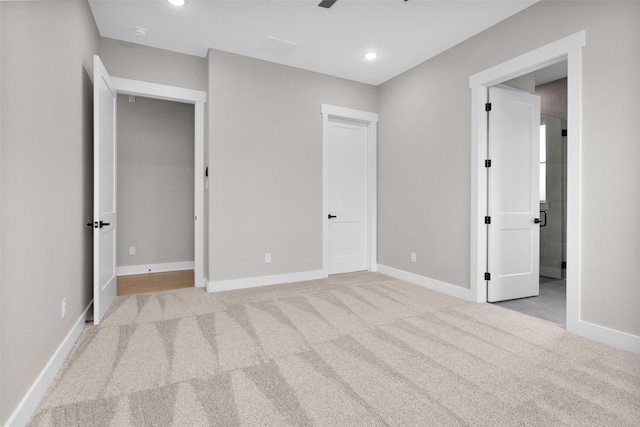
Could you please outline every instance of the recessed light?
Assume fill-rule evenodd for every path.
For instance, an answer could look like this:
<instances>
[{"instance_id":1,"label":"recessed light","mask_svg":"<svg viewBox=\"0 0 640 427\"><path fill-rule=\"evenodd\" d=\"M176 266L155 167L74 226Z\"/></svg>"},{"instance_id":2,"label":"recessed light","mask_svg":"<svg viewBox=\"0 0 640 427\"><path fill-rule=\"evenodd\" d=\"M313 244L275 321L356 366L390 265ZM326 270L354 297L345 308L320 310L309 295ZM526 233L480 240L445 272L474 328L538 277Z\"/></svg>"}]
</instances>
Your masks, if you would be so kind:
<instances>
[{"instance_id":1,"label":"recessed light","mask_svg":"<svg viewBox=\"0 0 640 427\"><path fill-rule=\"evenodd\" d=\"M378 56L379 55L375 52L367 52L369 53L365 53L364 56L366 59L371 61L372 60L376 59Z\"/></svg>"},{"instance_id":2,"label":"recessed light","mask_svg":"<svg viewBox=\"0 0 640 427\"><path fill-rule=\"evenodd\" d=\"M186 4L185 0L168 0L169 2L170 3L175 6L182 6Z\"/></svg>"}]
</instances>

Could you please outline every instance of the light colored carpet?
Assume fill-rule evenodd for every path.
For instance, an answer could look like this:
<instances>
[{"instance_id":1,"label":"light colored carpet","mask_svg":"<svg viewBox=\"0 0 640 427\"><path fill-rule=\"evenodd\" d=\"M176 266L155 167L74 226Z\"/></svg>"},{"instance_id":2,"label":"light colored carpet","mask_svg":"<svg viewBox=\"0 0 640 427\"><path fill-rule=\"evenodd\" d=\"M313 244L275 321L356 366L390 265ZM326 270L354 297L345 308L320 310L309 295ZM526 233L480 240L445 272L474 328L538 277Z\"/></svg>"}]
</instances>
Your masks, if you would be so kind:
<instances>
[{"instance_id":1,"label":"light colored carpet","mask_svg":"<svg viewBox=\"0 0 640 427\"><path fill-rule=\"evenodd\" d=\"M640 357L568 333L555 324L487 304L473 304L378 274L365 272L334 276L330 279L210 294L196 288L118 297L100 327L87 326L29 424L35 426L232 426L285 425L352 426L402 425L419 426L476 425L480 426L559 425L640 426Z\"/></svg>"}]
</instances>

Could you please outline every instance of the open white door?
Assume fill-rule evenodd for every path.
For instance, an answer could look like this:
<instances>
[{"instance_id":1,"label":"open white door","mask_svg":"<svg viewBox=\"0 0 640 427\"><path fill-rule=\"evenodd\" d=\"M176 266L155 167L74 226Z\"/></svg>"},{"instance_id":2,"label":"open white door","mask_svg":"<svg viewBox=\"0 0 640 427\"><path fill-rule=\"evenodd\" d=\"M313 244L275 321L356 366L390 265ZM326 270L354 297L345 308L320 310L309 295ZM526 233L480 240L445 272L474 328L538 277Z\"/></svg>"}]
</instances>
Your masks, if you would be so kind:
<instances>
[{"instance_id":1,"label":"open white door","mask_svg":"<svg viewBox=\"0 0 640 427\"><path fill-rule=\"evenodd\" d=\"M103 64L98 56L94 56L94 196L93 272L94 292L93 300L94 322L97 326L115 299L117 292L116 263L116 227L117 223L116 208L116 102L117 92Z\"/></svg>"},{"instance_id":2,"label":"open white door","mask_svg":"<svg viewBox=\"0 0 640 427\"><path fill-rule=\"evenodd\" d=\"M489 157L491 164L488 170L489 199L488 226L488 260L489 274L487 301L493 302L539 295L539 150L540 98L529 93L492 87L489 91Z\"/></svg>"},{"instance_id":3,"label":"open white door","mask_svg":"<svg viewBox=\"0 0 640 427\"><path fill-rule=\"evenodd\" d=\"M367 270L367 187L367 124L354 122L330 117L328 125L328 163L329 257L328 274L335 274Z\"/></svg>"}]
</instances>

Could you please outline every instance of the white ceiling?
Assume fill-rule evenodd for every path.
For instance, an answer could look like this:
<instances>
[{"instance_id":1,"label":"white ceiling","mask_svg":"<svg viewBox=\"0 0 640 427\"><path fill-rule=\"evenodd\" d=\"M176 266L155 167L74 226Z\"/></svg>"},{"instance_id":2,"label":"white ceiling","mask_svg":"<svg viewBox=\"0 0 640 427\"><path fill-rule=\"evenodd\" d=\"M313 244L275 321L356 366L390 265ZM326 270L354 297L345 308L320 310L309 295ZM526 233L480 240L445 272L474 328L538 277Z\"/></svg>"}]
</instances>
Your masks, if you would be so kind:
<instances>
[{"instance_id":1,"label":"white ceiling","mask_svg":"<svg viewBox=\"0 0 640 427\"><path fill-rule=\"evenodd\" d=\"M568 64L566 60L561 62L536 71L535 74L535 85L537 86L566 77L567 77L568 73Z\"/></svg>"},{"instance_id":2,"label":"white ceiling","mask_svg":"<svg viewBox=\"0 0 640 427\"><path fill-rule=\"evenodd\" d=\"M380 84L534 4L539 0L408 0L339 0L329 9L317 7L319 0L188 0L184 7L176 7L163 0L88 0L101 36L168 50L205 57L209 48L225 51L374 85ZM362 57L368 51L376 51L380 57L371 63ZM148 31L145 37L134 36L134 27L142 27Z\"/></svg>"}]
</instances>

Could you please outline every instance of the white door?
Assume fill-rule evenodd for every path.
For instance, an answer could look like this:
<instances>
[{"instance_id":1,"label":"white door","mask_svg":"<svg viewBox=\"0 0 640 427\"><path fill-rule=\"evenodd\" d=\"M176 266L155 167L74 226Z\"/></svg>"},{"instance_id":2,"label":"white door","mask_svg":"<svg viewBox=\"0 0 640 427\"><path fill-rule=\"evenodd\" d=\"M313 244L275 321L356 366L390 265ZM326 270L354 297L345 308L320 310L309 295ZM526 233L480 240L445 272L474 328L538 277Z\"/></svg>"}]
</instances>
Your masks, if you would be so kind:
<instances>
[{"instance_id":1,"label":"white door","mask_svg":"<svg viewBox=\"0 0 640 427\"><path fill-rule=\"evenodd\" d=\"M105 68L98 56L94 56L94 213L93 256L94 272L94 297L93 301L94 313L94 322L97 326L113 302L116 296L117 287L116 268L116 227L117 223L116 210L116 99L117 93Z\"/></svg>"},{"instance_id":2,"label":"white door","mask_svg":"<svg viewBox=\"0 0 640 427\"><path fill-rule=\"evenodd\" d=\"M488 301L492 302L539 295L539 143L540 97L524 92L497 88L489 88L490 111L489 116L489 157L491 164L488 170L489 199L488 203L490 220L488 246L488 262L490 277L488 284Z\"/></svg>"},{"instance_id":3,"label":"white door","mask_svg":"<svg viewBox=\"0 0 640 427\"><path fill-rule=\"evenodd\" d=\"M368 126L364 124L334 118L330 118L328 124L328 201L329 223L328 228L329 260L328 264L329 274L336 274L357 271L367 270L367 156Z\"/></svg>"}]
</instances>

